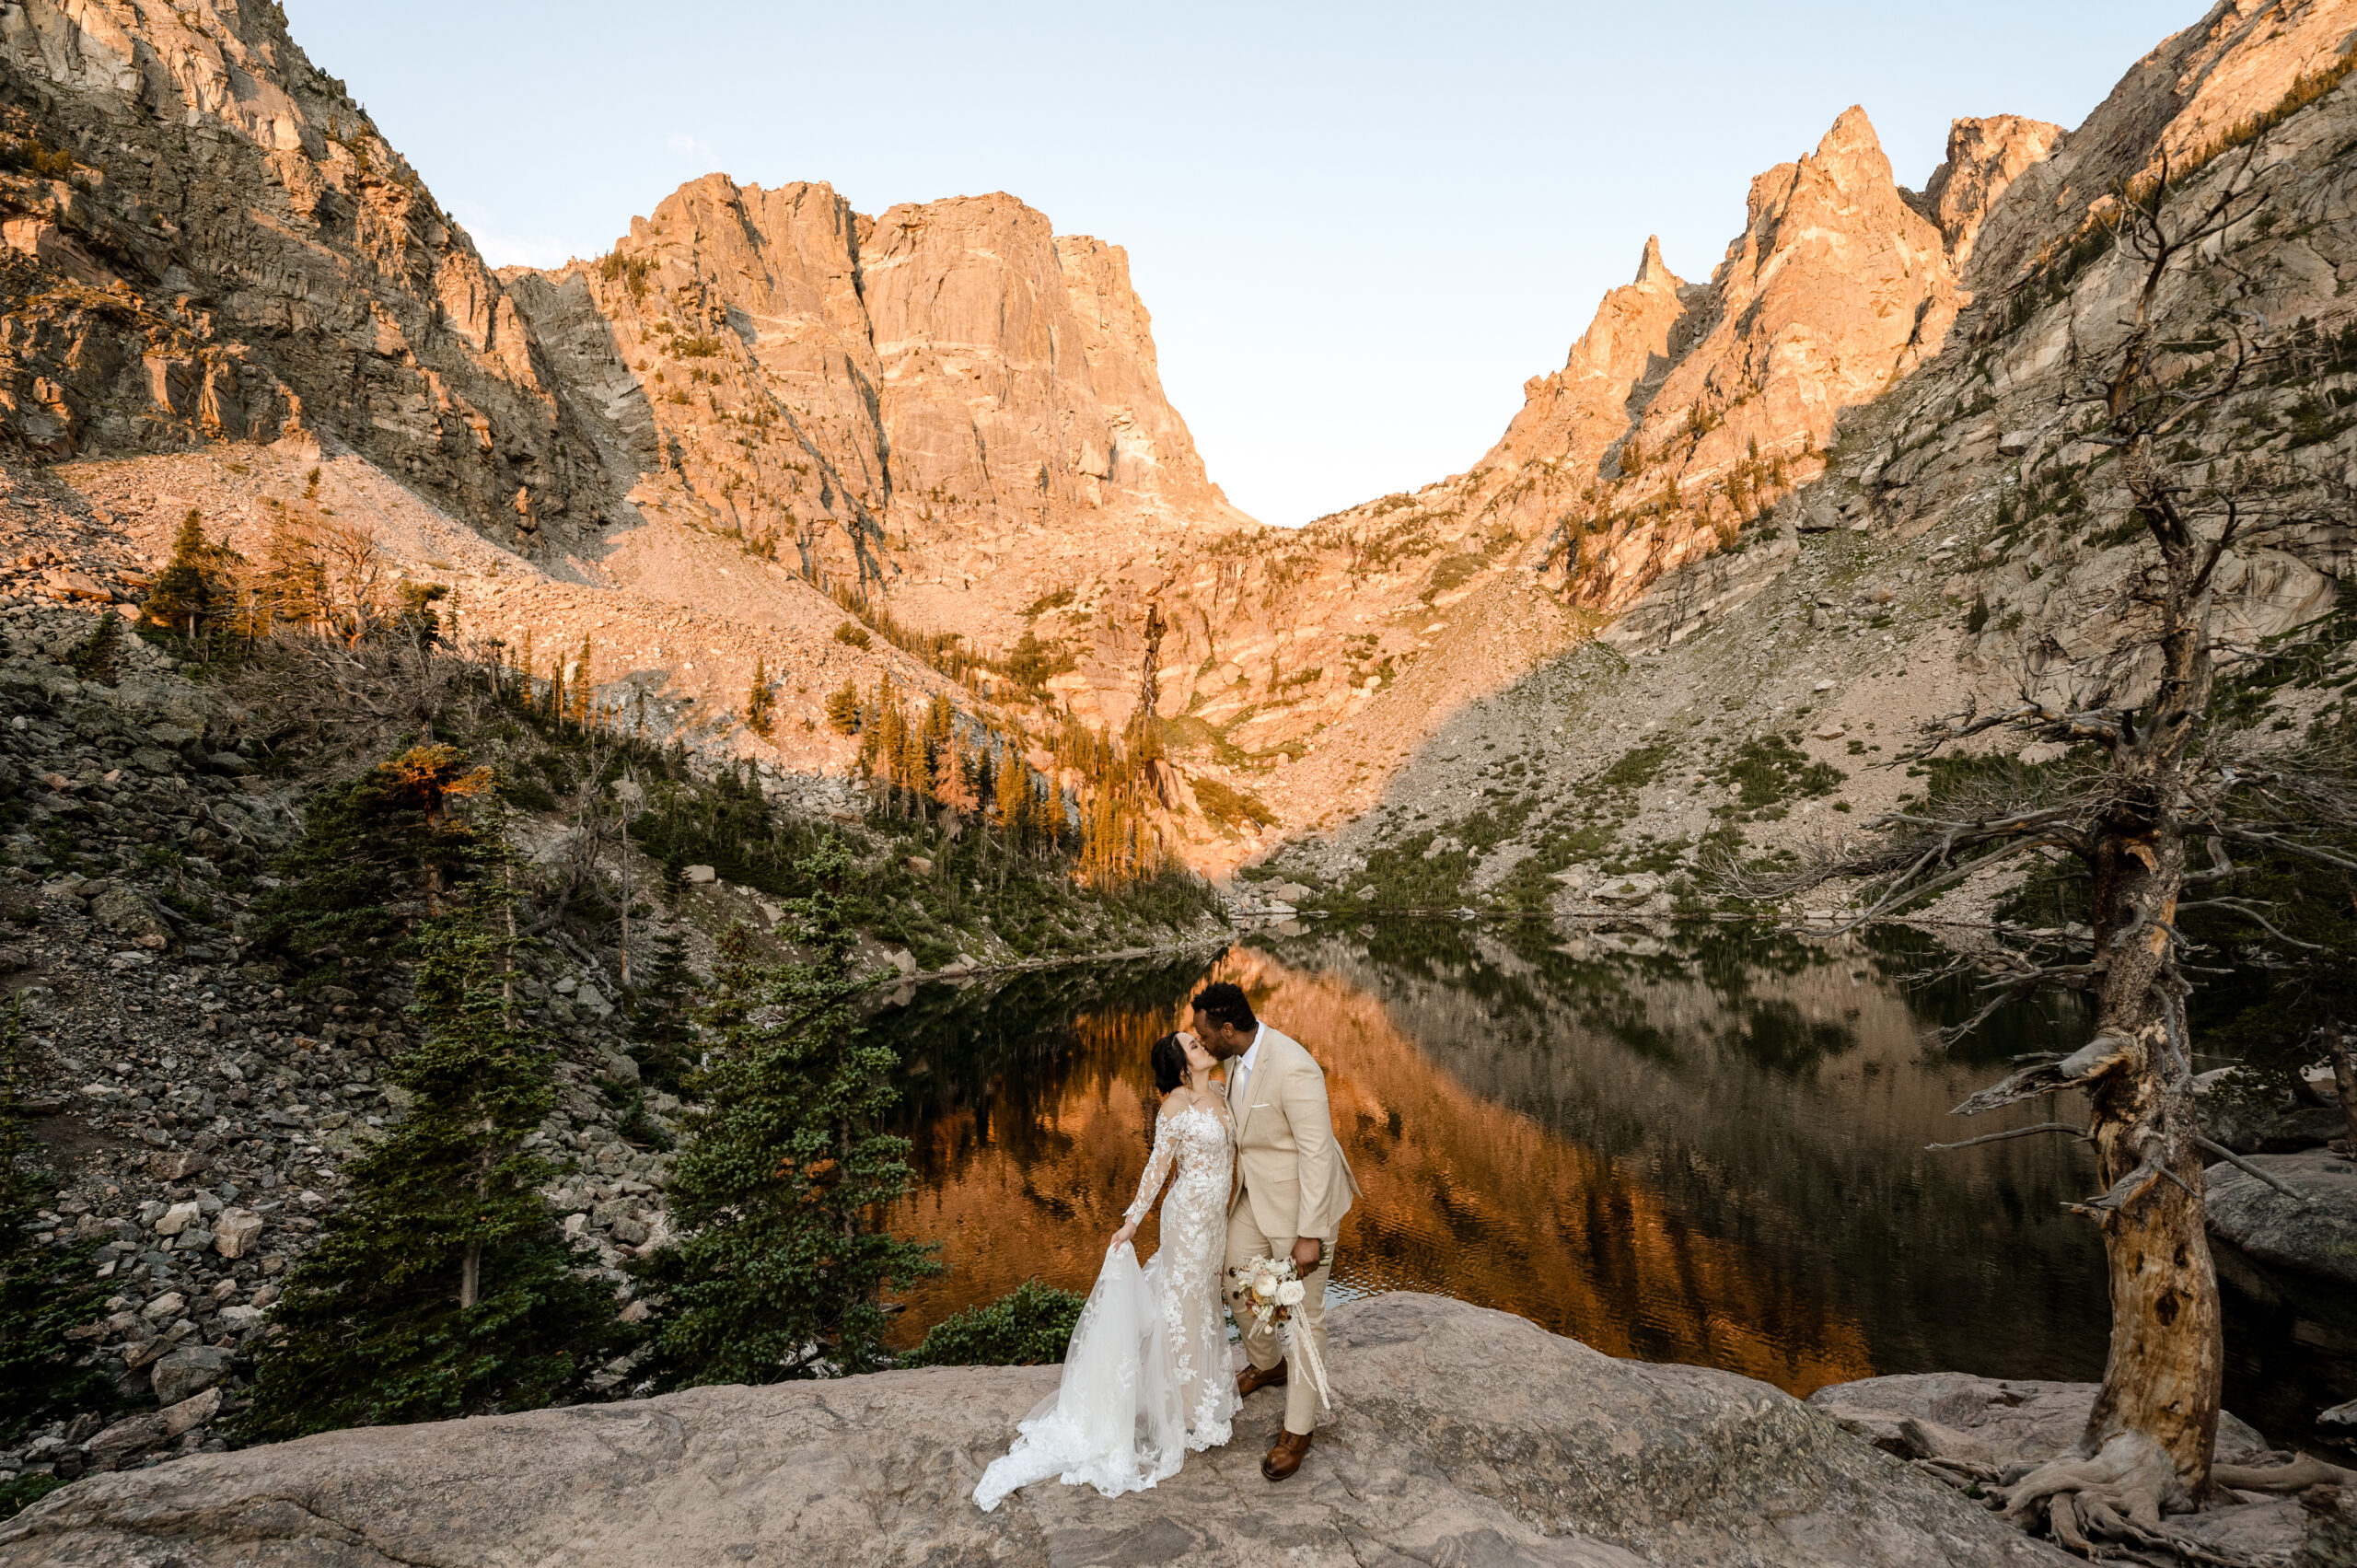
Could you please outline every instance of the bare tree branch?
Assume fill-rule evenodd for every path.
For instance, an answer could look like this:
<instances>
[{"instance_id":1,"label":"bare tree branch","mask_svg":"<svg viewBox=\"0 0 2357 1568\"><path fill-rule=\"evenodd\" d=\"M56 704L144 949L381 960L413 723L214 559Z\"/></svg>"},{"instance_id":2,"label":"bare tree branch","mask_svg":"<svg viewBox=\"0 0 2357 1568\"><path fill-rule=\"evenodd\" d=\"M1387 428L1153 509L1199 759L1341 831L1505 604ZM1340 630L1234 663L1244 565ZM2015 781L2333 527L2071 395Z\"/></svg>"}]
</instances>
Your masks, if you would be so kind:
<instances>
[{"instance_id":1,"label":"bare tree branch","mask_svg":"<svg viewBox=\"0 0 2357 1568\"><path fill-rule=\"evenodd\" d=\"M2310 1200L2225 1146L2203 1135L2197 1135L2193 1141L2203 1149L2232 1164L2273 1189L2293 1199L2301 1208L2311 1206Z\"/></svg>"},{"instance_id":2,"label":"bare tree branch","mask_svg":"<svg viewBox=\"0 0 2357 1568\"><path fill-rule=\"evenodd\" d=\"M2019 1069L1996 1085L1980 1089L1956 1107L1952 1114L1970 1116L2049 1093L2084 1086L2131 1060L2132 1042L2116 1035L2099 1035L2066 1059L2049 1055Z\"/></svg>"},{"instance_id":3,"label":"bare tree branch","mask_svg":"<svg viewBox=\"0 0 2357 1568\"><path fill-rule=\"evenodd\" d=\"M2062 1132L2084 1142L2089 1140L2084 1129L2062 1122L2049 1122L1987 1134L1954 1143L1934 1143L1924 1145L1927 1151L1948 1151L2045 1132Z\"/></svg>"}]
</instances>

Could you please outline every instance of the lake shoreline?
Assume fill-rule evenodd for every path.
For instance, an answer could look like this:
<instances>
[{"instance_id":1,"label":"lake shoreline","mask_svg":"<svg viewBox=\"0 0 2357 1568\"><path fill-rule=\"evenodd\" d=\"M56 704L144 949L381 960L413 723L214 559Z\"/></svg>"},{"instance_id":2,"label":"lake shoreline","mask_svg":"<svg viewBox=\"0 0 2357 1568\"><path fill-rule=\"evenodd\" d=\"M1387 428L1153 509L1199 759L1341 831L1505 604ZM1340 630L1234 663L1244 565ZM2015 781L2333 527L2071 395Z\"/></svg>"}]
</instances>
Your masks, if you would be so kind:
<instances>
[{"instance_id":1,"label":"lake shoreline","mask_svg":"<svg viewBox=\"0 0 2357 1568\"><path fill-rule=\"evenodd\" d=\"M950 965L936 970L902 971L893 968L874 976L869 982L872 990L934 983L959 984L984 978L1037 972L1093 964L1180 957L1190 953L1212 951L1232 945L1241 934L1241 928L1228 927L1216 935L1209 935L1175 944L1153 945L965 966Z\"/></svg>"}]
</instances>

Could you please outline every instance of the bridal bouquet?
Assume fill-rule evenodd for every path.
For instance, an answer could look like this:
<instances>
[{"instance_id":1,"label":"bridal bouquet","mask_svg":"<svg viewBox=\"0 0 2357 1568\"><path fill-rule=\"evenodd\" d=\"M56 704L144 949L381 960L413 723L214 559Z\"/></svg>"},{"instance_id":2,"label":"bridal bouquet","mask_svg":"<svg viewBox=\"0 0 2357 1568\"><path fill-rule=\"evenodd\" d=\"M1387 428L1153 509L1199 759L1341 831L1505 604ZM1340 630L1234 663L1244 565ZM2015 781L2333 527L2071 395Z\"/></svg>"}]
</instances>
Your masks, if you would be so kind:
<instances>
[{"instance_id":1,"label":"bridal bouquet","mask_svg":"<svg viewBox=\"0 0 2357 1568\"><path fill-rule=\"evenodd\" d=\"M1260 1257L1227 1272L1237 1283L1236 1294L1263 1330L1289 1320L1292 1308L1305 1300L1306 1287L1290 1255L1283 1258Z\"/></svg>"},{"instance_id":2,"label":"bridal bouquet","mask_svg":"<svg viewBox=\"0 0 2357 1568\"><path fill-rule=\"evenodd\" d=\"M1227 1271L1236 1283L1234 1296L1239 1311L1248 1312L1261 1330L1268 1330L1279 1324L1289 1324L1287 1356L1298 1355L1319 1394L1321 1405L1332 1409L1327 1378L1314 1337L1306 1332L1306 1325L1292 1323L1293 1310L1306 1300L1306 1286L1290 1255L1273 1258L1260 1257Z\"/></svg>"}]
</instances>

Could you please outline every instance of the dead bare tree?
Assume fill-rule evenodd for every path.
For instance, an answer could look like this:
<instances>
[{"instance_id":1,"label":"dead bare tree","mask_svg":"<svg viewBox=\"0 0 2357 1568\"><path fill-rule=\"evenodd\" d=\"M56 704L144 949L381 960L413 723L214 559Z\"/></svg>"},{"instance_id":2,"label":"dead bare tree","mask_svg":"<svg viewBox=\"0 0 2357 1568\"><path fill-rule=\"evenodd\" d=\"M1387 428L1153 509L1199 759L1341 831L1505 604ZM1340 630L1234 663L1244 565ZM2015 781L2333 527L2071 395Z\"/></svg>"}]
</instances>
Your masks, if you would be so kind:
<instances>
[{"instance_id":1,"label":"dead bare tree","mask_svg":"<svg viewBox=\"0 0 2357 1568\"><path fill-rule=\"evenodd\" d=\"M310 520L309 532L320 570L327 624L350 646L371 638L394 614L394 566L372 529L324 517Z\"/></svg>"},{"instance_id":2,"label":"dead bare tree","mask_svg":"<svg viewBox=\"0 0 2357 1568\"><path fill-rule=\"evenodd\" d=\"M433 733L453 703L469 704L480 694L475 664L441 648L431 627L389 621L368 640L354 643L293 627L276 628L255 641L245 659L226 671L225 684L267 727L266 739L295 743L307 752L327 751L340 759L379 754L404 738Z\"/></svg>"},{"instance_id":3,"label":"dead bare tree","mask_svg":"<svg viewBox=\"0 0 2357 1568\"><path fill-rule=\"evenodd\" d=\"M1843 928L1892 915L1970 877L2037 851L2078 860L2090 877L2090 915L2084 930L2003 935L1974 959L1995 993L1974 1024L2006 1002L2053 989L2079 993L2091 1005L2093 1035L2077 1051L2033 1057L1956 1109L1967 1116L2069 1089L2088 1098L2084 1131L2060 1119L1990 1137L2063 1132L2092 1143L2103 1191L2073 1207L2102 1228L2111 1306L2109 1350L2102 1384L2075 1452L1996 1474L1998 1506L2084 1555L2151 1552L2216 1562L2166 1531L2162 1515L2199 1505L2210 1493L2223 1362L2219 1291L2204 1225L2203 1171L2210 1158L2240 1159L2203 1134L2198 1117L2187 1016L2189 941L2179 924L2189 888L2210 905L2232 907L2236 853L2260 850L2351 869L2333 842L2357 817L2339 759L2299 758L2223 721L2215 698L2220 662L2239 656L2219 642L2215 602L2220 572L2240 552L2341 509L2340 498L2260 464L2200 456L2183 439L2229 400L2285 374L2296 335L2226 310L2212 321L2209 359L2163 341L2160 306L2205 247L2231 269L2225 242L2262 200L2255 145L2191 191L2173 189L2169 175L2117 192L2108 218L2119 250L2141 268L2117 342L2086 358L2062 401L2079 438L2111 449L2119 492L2151 553L2124 589L2122 644L2072 700L2031 691L2001 713L1952 714L1898 761L1921 763L1943 749L1997 731L2065 744L2096 760L1886 815L1864 850L1828 849L1794 872L1729 879L1746 893L1781 900L1837 878L1856 883L1858 910Z\"/></svg>"},{"instance_id":4,"label":"dead bare tree","mask_svg":"<svg viewBox=\"0 0 2357 1568\"><path fill-rule=\"evenodd\" d=\"M536 868L541 912L525 927L525 935L538 937L562 926L575 900L601 882L604 864L610 854L625 848L628 804L608 790L603 776L613 768L621 749L619 742L601 726L585 726L580 742L569 759L574 773L574 787L557 800L563 825L555 841L539 856Z\"/></svg>"}]
</instances>

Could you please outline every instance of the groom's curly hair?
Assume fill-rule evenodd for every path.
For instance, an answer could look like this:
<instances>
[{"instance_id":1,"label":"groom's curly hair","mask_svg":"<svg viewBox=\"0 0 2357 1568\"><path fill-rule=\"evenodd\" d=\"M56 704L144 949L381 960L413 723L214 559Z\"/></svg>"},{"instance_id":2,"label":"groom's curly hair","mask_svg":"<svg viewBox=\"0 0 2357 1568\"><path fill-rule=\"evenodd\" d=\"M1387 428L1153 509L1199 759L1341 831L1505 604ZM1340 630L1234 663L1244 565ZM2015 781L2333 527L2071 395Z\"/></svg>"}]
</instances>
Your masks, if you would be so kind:
<instances>
[{"instance_id":1,"label":"groom's curly hair","mask_svg":"<svg viewBox=\"0 0 2357 1568\"><path fill-rule=\"evenodd\" d=\"M1192 999L1191 1010L1210 1020L1240 1031L1248 1031L1258 1027L1258 1019L1244 991L1237 983L1221 981L1209 984Z\"/></svg>"}]
</instances>

